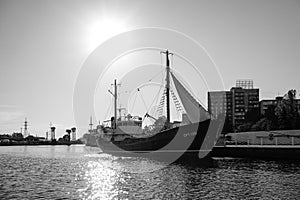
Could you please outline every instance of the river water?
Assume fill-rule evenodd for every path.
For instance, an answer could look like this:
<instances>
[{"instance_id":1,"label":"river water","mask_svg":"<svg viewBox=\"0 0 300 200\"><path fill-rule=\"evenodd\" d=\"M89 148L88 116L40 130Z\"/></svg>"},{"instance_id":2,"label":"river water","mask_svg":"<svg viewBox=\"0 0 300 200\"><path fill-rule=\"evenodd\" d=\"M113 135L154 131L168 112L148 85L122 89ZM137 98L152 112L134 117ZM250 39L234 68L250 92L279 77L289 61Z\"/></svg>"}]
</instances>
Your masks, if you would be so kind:
<instances>
[{"instance_id":1,"label":"river water","mask_svg":"<svg viewBox=\"0 0 300 200\"><path fill-rule=\"evenodd\" d=\"M102 153L98 148L73 145L73 146L0 146L0 199L128 199L254 199L300 199L300 161L273 161L238 159L214 159L213 165L204 167L200 165L186 164L180 163L168 165L164 163L145 158L134 158L116 157Z\"/></svg>"}]
</instances>

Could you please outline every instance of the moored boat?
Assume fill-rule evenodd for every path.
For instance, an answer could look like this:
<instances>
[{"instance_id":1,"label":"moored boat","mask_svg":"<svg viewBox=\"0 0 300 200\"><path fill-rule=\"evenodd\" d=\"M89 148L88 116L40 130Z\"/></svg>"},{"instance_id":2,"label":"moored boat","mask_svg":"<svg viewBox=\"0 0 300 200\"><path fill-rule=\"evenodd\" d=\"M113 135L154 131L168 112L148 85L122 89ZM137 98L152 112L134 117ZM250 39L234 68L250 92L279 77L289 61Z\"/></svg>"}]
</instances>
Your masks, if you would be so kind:
<instances>
[{"instance_id":1,"label":"moored boat","mask_svg":"<svg viewBox=\"0 0 300 200\"><path fill-rule=\"evenodd\" d=\"M155 124L146 130L142 128L143 117L127 115L126 117L117 115L117 80L114 81L114 92L111 92L114 98L114 115L111 119L106 121L100 126L98 126L97 131L99 134L97 138L97 145L106 153L119 155L138 156L148 156L156 158L158 157L166 159L170 158L175 160L180 157L185 156L196 156L201 159L207 157L211 151L221 130L221 124L216 120L212 119L211 115L206 110L190 93L184 86L170 69L169 51L162 52L166 55L166 82L165 86L166 110L166 117L162 117L157 119L146 113L144 118L149 117L155 120ZM170 94L174 95L170 88L171 78L172 80L184 111L182 115L182 121L170 122Z\"/></svg>"}]
</instances>

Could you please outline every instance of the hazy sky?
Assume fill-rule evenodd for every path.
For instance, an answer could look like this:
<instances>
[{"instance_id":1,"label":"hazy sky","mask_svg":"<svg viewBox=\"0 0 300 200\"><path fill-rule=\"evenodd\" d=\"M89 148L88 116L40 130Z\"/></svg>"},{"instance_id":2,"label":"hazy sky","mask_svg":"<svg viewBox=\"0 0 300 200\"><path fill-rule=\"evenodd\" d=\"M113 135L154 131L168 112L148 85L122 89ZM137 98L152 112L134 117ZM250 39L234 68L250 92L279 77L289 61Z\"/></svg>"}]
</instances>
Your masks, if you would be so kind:
<instances>
[{"instance_id":1,"label":"hazy sky","mask_svg":"<svg viewBox=\"0 0 300 200\"><path fill-rule=\"evenodd\" d=\"M300 1L282 0L269 0L203 1L198 0L190 1L159 1L123 0L117 1L59 0L0 0L0 133L19 131L26 116L29 121L29 129L31 133L44 136L50 121L58 127L58 136L63 135L65 129L76 125L73 112L73 92L76 79L85 61L93 50L104 41L115 35L134 29L146 27L159 27L172 29L185 33L204 46L218 67L226 89L230 89L235 84L235 80L245 78L253 79L255 87L260 87L260 98L274 98L278 93L282 95L289 89L293 88L300 92L300 86L299 82L300 70L299 64L300 58ZM86 128L87 130L89 120L87 115Z\"/></svg>"}]
</instances>

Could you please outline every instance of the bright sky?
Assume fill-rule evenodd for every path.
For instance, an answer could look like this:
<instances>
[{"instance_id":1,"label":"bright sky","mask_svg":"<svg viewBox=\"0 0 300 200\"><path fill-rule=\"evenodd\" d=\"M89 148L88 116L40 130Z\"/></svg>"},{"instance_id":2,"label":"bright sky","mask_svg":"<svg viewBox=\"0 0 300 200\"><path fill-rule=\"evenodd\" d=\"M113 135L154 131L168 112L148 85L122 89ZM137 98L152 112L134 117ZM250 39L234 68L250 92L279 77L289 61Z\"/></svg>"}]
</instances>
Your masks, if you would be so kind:
<instances>
[{"instance_id":1,"label":"bright sky","mask_svg":"<svg viewBox=\"0 0 300 200\"><path fill-rule=\"evenodd\" d=\"M293 88L300 92L299 76L300 72L300 0L268 0L262 1L258 0L248 1L239 0L233 1L202 1L198 0L190 1L160 1L122 0L118 1L54 0L0 0L0 133L10 133L20 130L25 117L29 120L29 131L34 134L44 136L51 121L58 129L58 137L62 136L66 128L77 126L81 128L80 136L88 128L89 116L82 116L87 122L77 122L74 117L73 102L73 93L77 79L85 62L89 56L100 44L116 35L135 29L147 27L158 27L176 30L193 38L205 48L218 67L227 90L234 86L236 79L250 78L254 80L254 86L260 88L260 98L274 98L277 94L281 95ZM95 104L96 116L100 118L104 112L100 105ZM206 101L206 91L204 91L201 100ZM160 69L152 65L148 65L148 69ZM101 98L102 94L97 93L94 99ZM159 58L152 62L159 63ZM155 74L155 70L149 72ZM88 109L87 113L93 112Z\"/></svg>"}]
</instances>

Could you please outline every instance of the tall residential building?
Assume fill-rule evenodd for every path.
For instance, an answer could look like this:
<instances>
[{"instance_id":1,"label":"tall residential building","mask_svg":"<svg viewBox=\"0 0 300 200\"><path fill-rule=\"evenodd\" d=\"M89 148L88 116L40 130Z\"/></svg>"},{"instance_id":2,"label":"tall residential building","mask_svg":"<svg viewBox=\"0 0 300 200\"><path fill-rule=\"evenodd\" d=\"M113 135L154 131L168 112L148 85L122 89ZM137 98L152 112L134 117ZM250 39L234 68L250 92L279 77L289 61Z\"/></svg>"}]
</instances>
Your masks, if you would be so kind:
<instances>
[{"instance_id":1,"label":"tall residential building","mask_svg":"<svg viewBox=\"0 0 300 200\"><path fill-rule=\"evenodd\" d=\"M259 107L259 90L257 87L256 89L252 88L246 89L239 87L234 87L230 90L232 93L232 124L234 128L236 128L241 125L245 122L245 117L246 113L252 110L260 108Z\"/></svg>"},{"instance_id":2,"label":"tall residential building","mask_svg":"<svg viewBox=\"0 0 300 200\"><path fill-rule=\"evenodd\" d=\"M246 113L256 108L259 108L259 88L253 88L253 81L249 80L238 80L236 83L236 87L232 87L229 91L216 91L208 92L208 110L216 119L221 114L226 116L229 124L235 129L241 125L245 122L245 117Z\"/></svg>"},{"instance_id":3,"label":"tall residential building","mask_svg":"<svg viewBox=\"0 0 300 200\"><path fill-rule=\"evenodd\" d=\"M208 92L208 110L212 115L214 118L218 118L220 114L232 115L232 95L231 91L211 91L213 92Z\"/></svg>"}]
</instances>

